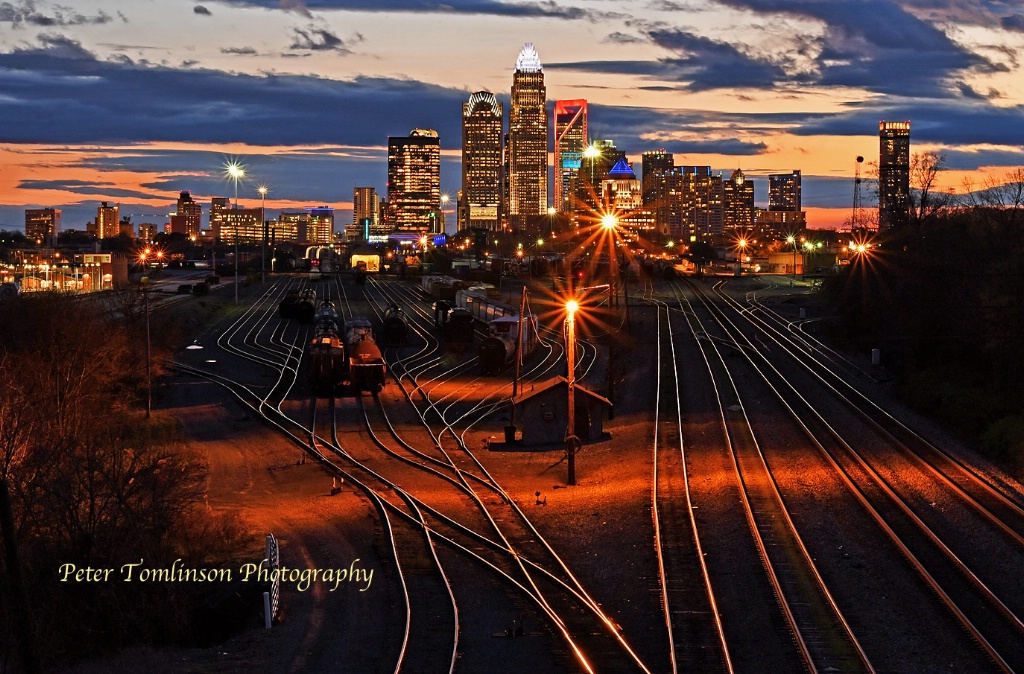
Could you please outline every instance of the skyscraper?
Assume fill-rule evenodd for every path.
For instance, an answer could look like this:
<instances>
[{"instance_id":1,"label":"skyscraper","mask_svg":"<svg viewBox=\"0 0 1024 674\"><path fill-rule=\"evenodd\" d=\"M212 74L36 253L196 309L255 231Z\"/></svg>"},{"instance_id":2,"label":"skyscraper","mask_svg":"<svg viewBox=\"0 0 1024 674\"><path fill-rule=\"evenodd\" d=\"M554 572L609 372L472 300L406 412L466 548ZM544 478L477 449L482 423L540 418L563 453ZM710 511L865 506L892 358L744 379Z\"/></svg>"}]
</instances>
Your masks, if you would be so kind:
<instances>
[{"instance_id":1,"label":"skyscraper","mask_svg":"<svg viewBox=\"0 0 1024 674\"><path fill-rule=\"evenodd\" d=\"M184 234L193 241L198 239L200 235L202 212L201 204L193 200L189 191L182 191L177 202L177 212L171 216L171 232Z\"/></svg>"},{"instance_id":2,"label":"skyscraper","mask_svg":"<svg viewBox=\"0 0 1024 674\"><path fill-rule=\"evenodd\" d=\"M388 203L391 214L390 220L396 230L421 233L439 232L440 201L440 141L436 131L428 129L413 129L408 137L388 137Z\"/></svg>"},{"instance_id":3,"label":"skyscraper","mask_svg":"<svg viewBox=\"0 0 1024 674\"><path fill-rule=\"evenodd\" d=\"M60 234L62 227L62 210L53 208L45 208L41 209L25 209L25 234L27 239L45 245L56 245L56 237Z\"/></svg>"},{"instance_id":4,"label":"skyscraper","mask_svg":"<svg viewBox=\"0 0 1024 674\"><path fill-rule=\"evenodd\" d=\"M769 211L780 211L797 212L802 210L801 185L801 170L795 170L787 174L769 174Z\"/></svg>"},{"instance_id":5,"label":"skyscraper","mask_svg":"<svg viewBox=\"0 0 1024 674\"><path fill-rule=\"evenodd\" d=\"M222 231L227 212L231 206L231 200L227 197L214 197L211 199L210 214L210 222L211 228L215 241L222 241ZM234 239L225 239L224 242L230 243Z\"/></svg>"},{"instance_id":6,"label":"skyscraper","mask_svg":"<svg viewBox=\"0 0 1024 674\"><path fill-rule=\"evenodd\" d=\"M120 233L120 226L119 205L110 205L105 200L98 208L96 222L96 230L98 239L117 237Z\"/></svg>"},{"instance_id":7,"label":"skyscraper","mask_svg":"<svg viewBox=\"0 0 1024 674\"><path fill-rule=\"evenodd\" d=\"M754 223L754 216L755 194L753 181L747 179L741 169L736 169L728 180L723 182L723 226L725 230L738 230L742 232L750 229Z\"/></svg>"},{"instance_id":8,"label":"skyscraper","mask_svg":"<svg viewBox=\"0 0 1024 674\"><path fill-rule=\"evenodd\" d=\"M382 231L382 220L380 216L380 199L374 187L355 187L353 195L353 224L359 228L360 237L368 241L385 241L387 232ZM371 239L371 237L384 237L379 239Z\"/></svg>"},{"instance_id":9,"label":"skyscraper","mask_svg":"<svg viewBox=\"0 0 1024 674\"><path fill-rule=\"evenodd\" d=\"M587 119L587 100L556 100L553 117L554 125L554 207L558 213L566 213L570 211L573 199L578 189L577 180L588 138Z\"/></svg>"},{"instance_id":10,"label":"skyscraper","mask_svg":"<svg viewBox=\"0 0 1024 674\"><path fill-rule=\"evenodd\" d=\"M547 214L548 136L548 124L546 112L546 91L542 66L537 52L532 43L527 43L521 51L516 62L511 93L510 119L508 139L508 175L509 191L508 196L510 224L515 229L523 229L531 217Z\"/></svg>"},{"instance_id":11,"label":"skyscraper","mask_svg":"<svg viewBox=\"0 0 1024 674\"><path fill-rule=\"evenodd\" d=\"M910 164L910 121L900 122L885 122L884 120L879 123L880 148L879 158L879 230L885 230L904 223L908 216L910 190L909 186Z\"/></svg>"},{"instance_id":12,"label":"skyscraper","mask_svg":"<svg viewBox=\"0 0 1024 674\"><path fill-rule=\"evenodd\" d=\"M642 156L642 187L644 208L652 214L656 231L663 235L668 235L681 230L681 215L679 197L681 186L681 174L674 170L674 156L663 149L645 152Z\"/></svg>"},{"instance_id":13,"label":"skyscraper","mask_svg":"<svg viewBox=\"0 0 1024 674\"><path fill-rule=\"evenodd\" d=\"M502 198L502 107L492 92L474 92L463 106L462 185L459 229L482 228L494 231L500 229Z\"/></svg>"}]
</instances>

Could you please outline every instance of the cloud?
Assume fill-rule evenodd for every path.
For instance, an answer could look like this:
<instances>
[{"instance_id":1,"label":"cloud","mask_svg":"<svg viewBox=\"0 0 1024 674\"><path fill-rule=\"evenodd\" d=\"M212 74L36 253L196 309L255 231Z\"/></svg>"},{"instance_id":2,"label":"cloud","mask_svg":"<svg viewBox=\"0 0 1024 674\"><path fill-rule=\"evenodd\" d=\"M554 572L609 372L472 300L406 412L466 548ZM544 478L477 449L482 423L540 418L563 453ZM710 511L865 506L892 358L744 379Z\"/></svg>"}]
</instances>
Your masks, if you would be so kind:
<instances>
[{"instance_id":1,"label":"cloud","mask_svg":"<svg viewBox=\"0 0 1024 674\"><path fill-rule=\"evenodd\" d=\"M200 15L211 16L212 12L204 6L200 5L195 5L193 9L194 14Z\"/></svg>"},{"instance_id":2,"label":"cloud","mask_svg":"<svg viewBox=\"0 0 1024 674\"><path fill-rule=\"evenodd\" d=\"M1024 14L1016 14L1002 17L1000 23L1003 28L1007 30L1019 32L1024 32Z\"/></svg>"},{"instance_id":3,"label":"cloud","mask_svg":"<svg viewBox=\"0 0 1024 674\"><path fill-rule=\"evenodd\" d=\"M102 10L94 16L87 16L73 11L68 8L56 7L51 14L45 14L37 10L35 0L22 0L18 3L4 2L0 3L0 23L12 23L15 27L25 24L44 27L105 24L110 22L114 19Z\"/></svg>"},{"instance_id":4,"label":"cloud","mask_svg":"<svg viewBox=\"0 0 1024 674\"><path fill-rule=\"evenodd\" d=\"M85 196L94 196L107 200L113 200L125 198L140 199L151 198L151 194L143 191L126 189L116 186L113 182L66 180L22 180L18 185L18 189L41 190L53 190L64 191Z\"/></svg>"},{"instance_id":5,"label":"cloud","mask_svg":"<svg viewBox=\"0 0 1024 674\"><path fill-rule=\"evenodd\" d=\"M302 51L336 51L340 53L351 53L351 51L339 37L327 30L310 26L308 29L293 28L293 42L288 49Z\"/></svg>"},{"instance_id":6,"label":"cloud","mask_svg":"<svg viewBox=\"0 0 1024 674\"><path fill-rule=\"evenodd\" d=\"M243 55L255 55L258 53L256 49L248 46L236 47L220 48L220 52L224 54Z\"/></svg>"},{"instance_id":7,"label":"cloud","mask_svg":"<svg viewBox=\"0 0 1024 674\"><path fill-rule=\"evenodd\" d=\"M566 6L552 0L543 0L536 2L515 3L496 0L421 0L414 2L407 0L307 0L303 2L299 0L214 0L232 5L270 8L301 12L311 17L309 10L329 11L396 12L439 14L471 14L509 16L558 18L572 20L597 20L621 15L616 13L602 12L578 7Z\"/></svg>"}]
</instances>

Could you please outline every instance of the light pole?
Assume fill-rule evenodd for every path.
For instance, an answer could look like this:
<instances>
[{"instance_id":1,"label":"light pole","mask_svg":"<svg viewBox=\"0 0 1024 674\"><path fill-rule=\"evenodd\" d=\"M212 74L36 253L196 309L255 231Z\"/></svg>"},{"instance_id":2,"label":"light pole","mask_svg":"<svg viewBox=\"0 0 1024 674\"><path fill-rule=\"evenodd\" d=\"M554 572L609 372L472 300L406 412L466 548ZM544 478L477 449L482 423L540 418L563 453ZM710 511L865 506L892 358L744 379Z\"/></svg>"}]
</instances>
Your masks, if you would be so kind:
<instances>
[{"instance_id":1,"label":"light pole","mask_svg":"<svg viewBox=\"0 0 1024 674\"><path fill-rule=\"evenodd\" d=\"M575 466L575 456L576 446L579 441L575 433L575 375L574 371L575 349L575 339L574 316L579 307L577 300L569 300L566 304L566 320L567 383L568 395L567 428L565 441L566 445L568 466L567 485L576 485Z\"/></svg>"},{"instance_id":2,"label":"light pole","mask_svg":"<svg viewBox=\"0 0 1024 674\"><path fill-rule=\"evenodd\" d=\"M796 239L794 235L789 235L785 241L793 246L793 266L792 273L795 278L796 266L796 256L797 252Z\"/></svg>"},{"instance_id":3,"label":"light pole","mask_svg":"<svg viewBox=\"0 0 1024 674\"><path fill-rule=\"evenodd\" d=\"M146 363L146 412L145 416L148 420L151 415L151 394L152 390L151 381L151 347L150 316L148 294L148 277L144 277L142 287L144 303L146 342L146 354L145 359ZM146 248L140 255L140 259L143 267L143 271L145 271L148 260L150 249Z\"/></svg>"},{"instance_id":4,"label":"light pole","mask_svg":"<svg viewBox=\"0 0 1024 674\"><path fill-rule=\"evenodd\" d=\"M234 258L234 275L235 303L239 303L239 258L238 221L237 214L233 214L235 215L233 226L234 232L234 247L235 251ZM245 176L245 170L243 166L236 162L231 162L226 167L226 174L234 183L235 198L234 203L233 210L237 210L238 204L238 181Z\"/></svg>"},{"instance_id":5,"label":"light pole","mask_svg":"<svg viewBox=\"0 0 1024 674\"><path fill-rule=\"evenodd\" d=\"M261 209L261 285L265 283L265 261L266 245L267 223L265 215L265 208L266 196L268 189L266 185L259 185L258 190L262 200Z\"/></svg>"}]
</instances>

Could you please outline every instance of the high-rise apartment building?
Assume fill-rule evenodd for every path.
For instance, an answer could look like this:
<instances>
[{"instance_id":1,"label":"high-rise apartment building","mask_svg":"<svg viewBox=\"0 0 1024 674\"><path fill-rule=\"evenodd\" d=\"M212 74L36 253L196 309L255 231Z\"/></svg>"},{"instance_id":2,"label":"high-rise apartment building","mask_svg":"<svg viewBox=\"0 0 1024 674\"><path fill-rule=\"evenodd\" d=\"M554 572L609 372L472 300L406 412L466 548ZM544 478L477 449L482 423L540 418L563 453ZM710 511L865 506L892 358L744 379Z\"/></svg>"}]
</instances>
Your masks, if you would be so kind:
<instances>
[{"instance_id":1,"label":"high-rise apartment building","mask_svg":"<svg viewBox=\"0 0 1024 674\"><path fill-rule=\"evenodd\" d=\"M680 203L678 198L681 187L681 174L674 170L674 156L663 149L642 153L642 188L644 208L653 215L655 230L665 236L674 231L679 231L681 227Z\"/></svg>"},{"instance_id":2,"label":"high-rise apartment building","mask_svg":"<svg viewBox=\"0 0 1024 674\"><path fill-rule=\"evenodd\" d=\"M751 229L754 223L755 201L755 193L753 181L746 178L741 169L736 169L728 180L723 182L723 227L725 231L734 230L745 232Z\"/></svg>"},{"instance_id":3,"label":"high-rise apartment building","mask_svg":"<svg viewBox=\"0 0 1024 674\"><path fill-rule=\"evenodd\" d=\"M672 236L678 236L694 241L705 241L723 233L723 208L724 194L722 176L713 174L709 166L682 166L674 168L682 175L680 194L682 225L680 232L672 232Z\"/></svg>"},{"instance_id":4,"label":"high-rise apartment building","mask_svg":"<svg viewBox=\"0 0 1024 674\"><path fill-rule=\"evenodd\" d=\"M462 189L459 206L460 220L459 229L482 228L493 231L499 230L502 218L501 211L503 201L502 188L503 132L502 107L492 92L474 92L463 106L462 133Z\"/></svg>"},{"instance_id":5,"label":"high-rise apartment building","mask_svg":"<svg viewBox=\"0 0 1024 674\"><path fill-rule=\"evenodd\" d=\"M231 244L236 242L242 244L252 244L261 243L263 239L263 229L261 221L263 213L262 208L232 208L221 211L219 222L219 236L222 242Z\"/></svg>"},{"instance_id":6,"label":"high-rise apartment building","mask_svg":"<svg viewBox=\"0 0 1024 674\"><path fill-rule=\"evenodd\" d=\"M53 208L45 208L41 209L25 209L25 235L28 240L51 246L56 245L56 239L62 228L62 210Z\"/></svg>"},{"instance_id":7,"label":"high-rise apartment building","mask_svg":"<svg viewBox=\"0 0 1024 674\"><path fill-rule=\"evenodd\" d=\"M798 169L786 174L769 174L769 211L780 211L797 212L802 210L801 185L801 173Z\"/></svg>"},{"instance_id":8,"label":"high-rise apartment building","mask_svg":"<svg viewBox=\"0 0 1024 674\"><path fill-rule=\"evenodd\" d=\"M413 129L408 137L388 137L388 206L390 210L390 221L396 230L409 232L440 233L440 141L436 131L427 129Z\"/></svg>"},{"instance_id":9,"label":"high-rise apartment building","mask_svg":"<svg viewBox=\"0 0 1024 674\"><path fill-rule=\"evenodd\" d=\"M96 228L97 238L101 239L117 237L120 233L120 224L119 205L110 205L105 200L97 209Z\"/></svg>"},{"instance_id":10,"label":"high-rise apartment building","mask_svg":"<svg viewBox=\"0 0 1024 674\"><path fill-rule=\"evenodd\" d=\"M308 221L306 233L307 236L306 241L311 244L317 244L328 245L334 243L334 209L326 206L306 208L308 215Z\"/></svg>"},{"instance_id":11,"label":"high-rise apartment building","mask_svg":"<svg viewBox=\"0 0 1024 674\"><path fill-rule=\"evenodd\" d=\"M556 100L553 116L554 130L554 207L558 213L568 213L572 208L574 198L578 191L578 177L588 140L587 117L587 100Z\"/></svg>"},{"instance_id":12,"label":"high-rise apartment building","mask_svg":"<svg viewBox=\"0 0 1024 674\"><path fill-rule=\"evenodd\" d=\"M884 230L902 224L906 221L910 204L910 189L909 185L910 167L910 121L898 122L881 121L879 125L880 151L879 149L879 229Z\"/></svg>"},{"instance_id":13,"label":"high-rise apartment building","mask_svg":"<svg viewBox=\"0 0 1024 674\"><path fill-rule=\"evenodd\" d=\"M548 120L546 112L546 91L542 67L538 53L532 44L528 43L522 49L517 59L511 92L510 118L508 138L508 209L510 223L513 229L524 229L530 220L547 213L548 139Z\"/></svg>"}]
</instances>

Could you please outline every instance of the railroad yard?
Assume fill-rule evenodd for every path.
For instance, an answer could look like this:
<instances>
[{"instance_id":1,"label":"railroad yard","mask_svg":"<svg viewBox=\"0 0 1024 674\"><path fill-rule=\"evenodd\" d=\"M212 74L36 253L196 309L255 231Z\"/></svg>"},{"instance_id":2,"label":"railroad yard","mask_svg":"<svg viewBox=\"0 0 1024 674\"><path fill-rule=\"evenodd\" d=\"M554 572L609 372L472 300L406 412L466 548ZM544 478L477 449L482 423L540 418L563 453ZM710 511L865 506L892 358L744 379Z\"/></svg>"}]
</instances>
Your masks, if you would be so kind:
<instances>
[{"instance_id":1,"label":"railroad yard","mask_svg":"<svg viewBox=\"0 0 1024 674\"><path fill-rule=\"evenodd\" d=\"M256 627L213 649L123 656L121 666L151 671L408 672L1024 672L1024 497L1019 483L891 400L881 369L829 349L802 315L811 287L762 277L630 281L628 307L594 296L576 320L574 385L611 399L614 416L572 456L577 484L567 485L568 456L560 444L529 444L533 430L511 418L514 364L485 375L477 352L487 326L477 320L472 343L439 327L435 301L414 281L369 274L364 280L342 272L318 282L292 274L247 289L231 317L202 327L158 387L154 409L179 419L192 443L208 457L208 508L236 513L249 527L277 535L285 567L346 572L344 582L281 583L281 620L269 631ZM531 287L530 308L537 318L536 346L522 364L517 393L527 395L567 372L564 311L538 287ZM334 326L283 314L281 301L310 289ZM357 317L368 319L377 336L348 336ZM380 334L386 316L401 313L407 329ZM349 364L344 353L363 353L375 338L378 355ZM334 340L320 352L310 346L322 338ZM503 296L518 307L518 289ZM517 425L522 441L507 435Z\"/></svg>"}]
</instances>

